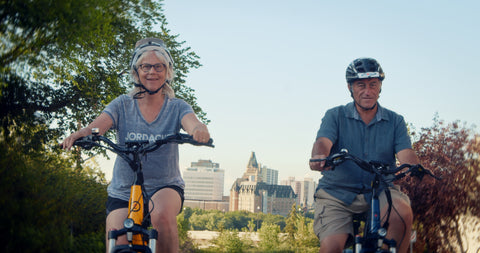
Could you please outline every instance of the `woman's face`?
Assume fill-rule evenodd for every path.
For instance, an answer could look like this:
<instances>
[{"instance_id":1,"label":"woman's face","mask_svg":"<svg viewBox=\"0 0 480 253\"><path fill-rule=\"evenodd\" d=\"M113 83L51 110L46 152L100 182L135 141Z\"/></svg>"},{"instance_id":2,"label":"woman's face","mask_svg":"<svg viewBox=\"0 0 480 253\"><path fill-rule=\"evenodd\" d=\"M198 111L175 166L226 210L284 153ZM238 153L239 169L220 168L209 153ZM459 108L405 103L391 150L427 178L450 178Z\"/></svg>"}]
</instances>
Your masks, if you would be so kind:
<instances>
[{"instance_id":1,"label":"woman's face","mask_svg":"<svg viewBox=\"0 0 480 253\"><path fill-rule=\"evenodd\" d=\"M146 55L142 59L138 67L138 73L140 81L147 89L153 91L158 89L164 84L166 80L167 70L164 63L156 56L155 52L151 51L146 53Z\"/></svg>"}]
</instances>

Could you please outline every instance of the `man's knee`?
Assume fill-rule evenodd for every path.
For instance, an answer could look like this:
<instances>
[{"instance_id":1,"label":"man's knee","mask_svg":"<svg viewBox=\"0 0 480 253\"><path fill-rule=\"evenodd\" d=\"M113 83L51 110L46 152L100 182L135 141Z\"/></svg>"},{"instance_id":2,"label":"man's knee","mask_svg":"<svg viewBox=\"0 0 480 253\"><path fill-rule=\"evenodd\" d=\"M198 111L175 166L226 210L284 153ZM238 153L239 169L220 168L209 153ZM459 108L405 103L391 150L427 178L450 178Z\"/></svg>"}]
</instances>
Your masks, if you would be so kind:
<instances>
[{"instance_id":1,"label":"man's knee","mask_svg":"<svg viewBox=\"0 0 480 253\"><path fill-rule=\"evenodd\" d=\"M404 201L402 200L397 200L399 201L394 201L392 210L391 211L389 223L392 224L397 224L402 223L407 226L411 225L413 221L413 213L410 205Z\"/></svg>"},{"instance_id":2,"label":"man's knee","mask_svg":"<svg viewBox=\"0 0 480 253\"><path fill-rule=\"evenodd\" d=\"M336 234L334 235L328 236L323 239L320 243L320 252L342 252L344 248L347 241L349 235L347 234Z\"/></svg>"}]
</instances>

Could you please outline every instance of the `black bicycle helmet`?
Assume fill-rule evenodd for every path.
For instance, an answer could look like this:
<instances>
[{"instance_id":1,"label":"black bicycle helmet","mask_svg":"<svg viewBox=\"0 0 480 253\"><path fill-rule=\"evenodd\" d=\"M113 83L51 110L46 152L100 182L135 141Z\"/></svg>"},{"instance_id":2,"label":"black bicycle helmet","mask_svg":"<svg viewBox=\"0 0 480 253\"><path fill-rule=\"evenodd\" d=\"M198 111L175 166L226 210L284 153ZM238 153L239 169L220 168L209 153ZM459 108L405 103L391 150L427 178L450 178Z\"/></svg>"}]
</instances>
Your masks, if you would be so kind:
<instances>
[{"instance_id":1,"label":"black bicycle helmet","mask_svg":"<svg viewBox=\"0 0 480 253\"><path fill-rule=\"evenodd\" d=\"M347 83L351 84L352 83L357 80L364 79L373 78L377 78L381 81L384 81L385 75L379 63L375 59L371 58L359 58L353 61L347 68L346 73L346 77Z\"/></svg>"}]
</instances>

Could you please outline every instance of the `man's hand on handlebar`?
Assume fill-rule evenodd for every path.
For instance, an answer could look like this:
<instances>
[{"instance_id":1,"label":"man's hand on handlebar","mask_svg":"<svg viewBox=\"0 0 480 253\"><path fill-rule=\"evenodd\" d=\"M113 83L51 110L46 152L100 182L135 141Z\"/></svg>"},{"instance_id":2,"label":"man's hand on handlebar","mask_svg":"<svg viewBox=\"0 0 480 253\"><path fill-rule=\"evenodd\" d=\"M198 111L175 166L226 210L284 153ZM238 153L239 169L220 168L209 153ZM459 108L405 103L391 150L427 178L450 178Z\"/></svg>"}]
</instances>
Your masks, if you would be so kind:
<instances>
[{"instance_id":1,"label":"man's hand on handlebar","mask_svg":"<svg viewBox=\"0 0 480 253\"><path fill-rule=\"evenodd\" d=\"M325 167L326 160L327 156L323 155L314 155L310 160L309 164L311 169L311 170L318 171L323 171L331 169L331 167Z\"/></svg>"}]
</instances>

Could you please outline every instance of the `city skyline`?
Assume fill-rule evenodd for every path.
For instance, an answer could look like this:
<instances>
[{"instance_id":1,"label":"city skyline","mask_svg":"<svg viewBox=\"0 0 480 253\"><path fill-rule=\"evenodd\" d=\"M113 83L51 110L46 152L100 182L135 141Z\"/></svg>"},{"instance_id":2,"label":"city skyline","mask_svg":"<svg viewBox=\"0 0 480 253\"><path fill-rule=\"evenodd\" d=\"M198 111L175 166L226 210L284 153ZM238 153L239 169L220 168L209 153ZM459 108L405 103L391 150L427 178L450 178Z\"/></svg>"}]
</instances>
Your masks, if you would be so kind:
<instances>
[{"instance_id":1,"label":"city skyline","mask_svg":"<svg viewBox=\"0 0 480 253\"><path fill-rule=\"evenodd\" d=\"M108 160L100 156L97 156L97 161L101 169L105 174L106 180L110 181L113 171L113 165L116 157L117 156L108 150L107 153L111 160ZM247 168L249 159L247 158L244 163L244 170L242 170L238 177L232 178L233 177L228 178L224 175L224 188L223 192L224 196L228 196L230 189L234 183L235 180L240 177L244 173ZM200 158L190 161L180 162L180 170L182 174L186 169L190 168L192 163L205 160L209 160L213 163L219 164L219 169L224 170L226 176L227 169L222 167L221 163L219 163L212 159L208 158ZM320 173L315 177L311 176L311 174L307 173L303 176L295 175L289 175L281 176L281 172L278 172L278 182L281 182L287 180L291 177L293 177L297 180L308 178L312 178L314 182L317 182L320 177ZM274 168L270 168L267 165L268 169L277 170ZM258 163L261 165L266 166L261 162ZM182 152L180 151L180 157ZM199 148L195 146L194 148Z\"/></svg>"}]
</instances>

